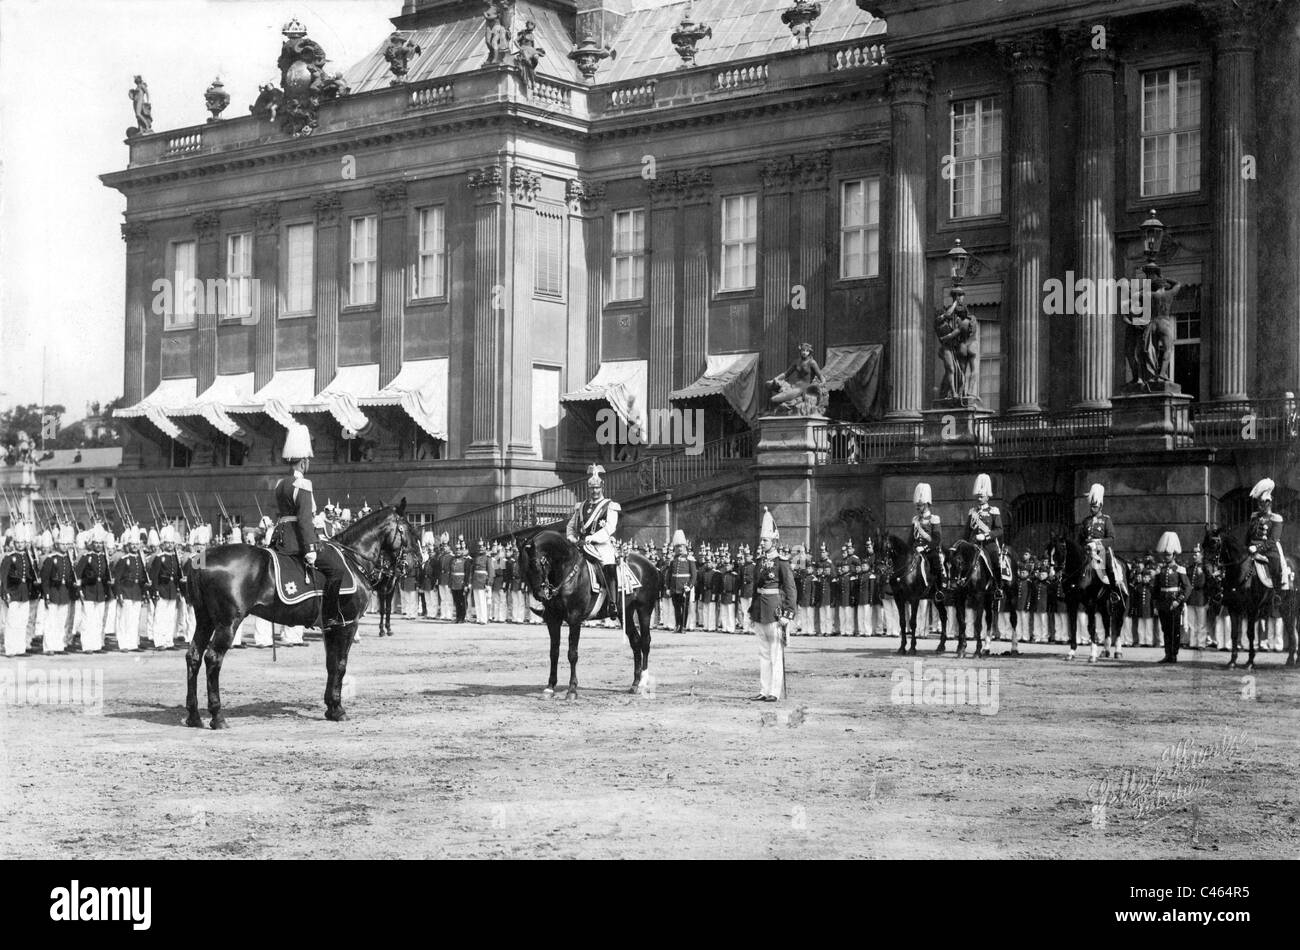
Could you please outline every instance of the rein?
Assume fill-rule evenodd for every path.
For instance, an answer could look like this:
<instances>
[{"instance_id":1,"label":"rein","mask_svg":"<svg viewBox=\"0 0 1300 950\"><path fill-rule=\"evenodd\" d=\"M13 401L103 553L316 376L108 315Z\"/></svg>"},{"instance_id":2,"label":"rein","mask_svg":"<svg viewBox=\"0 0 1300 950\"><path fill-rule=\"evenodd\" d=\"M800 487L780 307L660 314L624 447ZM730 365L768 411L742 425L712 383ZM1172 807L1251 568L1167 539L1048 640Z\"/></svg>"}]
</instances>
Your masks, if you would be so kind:
<instances>
[{"instance_id":1,"label":"rein","mask_svg":"<svg viewBox=\"0 0 1300 950\"><path fill-rule=\"evenodd\" d=\"M534 588L534 594L540 602L547 603L560 597L563 593L565 587L576 578L583 565L583 559L579 550L579 555L573 567L565 576L558 585L552 585L549 580L549 571L550 561L544 554L538 554L534 560L544 580Z\"/></svg>"}]
</instances>

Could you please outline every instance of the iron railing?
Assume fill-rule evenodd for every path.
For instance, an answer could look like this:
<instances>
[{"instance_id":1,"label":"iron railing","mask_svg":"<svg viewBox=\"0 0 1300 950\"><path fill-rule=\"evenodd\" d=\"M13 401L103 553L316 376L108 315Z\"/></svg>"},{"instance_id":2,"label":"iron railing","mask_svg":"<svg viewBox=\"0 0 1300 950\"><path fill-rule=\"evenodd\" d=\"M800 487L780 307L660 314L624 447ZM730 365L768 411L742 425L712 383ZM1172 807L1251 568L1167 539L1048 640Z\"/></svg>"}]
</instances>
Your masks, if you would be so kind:
<instances>
[{"instance_id":1,"label":"iron railing","mask_svg":"<svg viewBox=\"0 0 1300 950\"><path fill-rule=\"evenodd\" d=\"M607 470L605 474L605 494L625 504L639 497L697 482L748 466L754 456L757 435L751 431L706 443L697 453L689 447L680 447L668 453L648 456L628 464ZM453 540L462 534L468 543L496 538L524 529L554 526L567 520L576 504L588 495L585 477L437 520L430 526L436 535L446 531Z\"/></svg>"},{"instance_id":2,"label":"iron railing","mask_svg":"<svg viewBox=\"0 0 1300 950\"><path fill-rule=\"evenodd\" d=\"M1192 403L1190 413L1194 444L1217 447L1289 444L1300 440L1300 411L1295 398L1270 399L1223 402Z\"/></svg>"}]
</instances>

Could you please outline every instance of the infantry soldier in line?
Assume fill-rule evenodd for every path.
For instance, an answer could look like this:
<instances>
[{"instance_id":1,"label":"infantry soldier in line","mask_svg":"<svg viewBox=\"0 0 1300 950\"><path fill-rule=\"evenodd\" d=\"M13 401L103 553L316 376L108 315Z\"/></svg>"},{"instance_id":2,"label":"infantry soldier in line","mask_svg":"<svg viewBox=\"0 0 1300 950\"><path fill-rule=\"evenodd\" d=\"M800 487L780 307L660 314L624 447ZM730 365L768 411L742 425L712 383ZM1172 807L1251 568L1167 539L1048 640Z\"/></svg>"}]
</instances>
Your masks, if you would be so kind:
<instances>
[{"instance_id":1,"label":"infantry soldier in line","mask_svg":"<svg viewBox=\"0 0 1300 950\"><path fill-rule=\"evenodd\" d=\"M438 556L439 570L438 588L439 594L439 619L450 621L455 619L455 605L451 587L451 573L452 563L455 556L451 546L449 536L445 531L441 537L441 548Z\"/></svg>"},{"instance_id":2,"label":"infantry soldier in line","mask_svg":"<svg viewBox=\"0 0 1300 950\"><path fill-rule=\"evenodd\" d=\"M490 568L492 573L491 595L492 599L492 619L496 622L505 622L507 618L506 611L505 584L505 554L503 548L498 544L494 544L493 549Z\"/></svg>"},{"instance_id":3,"label":"infantry soldier in line","mask_svg":"<svg viewBox=\"0 0 1300 950\"><path fill-rule=\"evenodd\" d=\"M1080 535L1080 544L1095 556L1090 566L1095 567L1099 560L1107 574L1106 581L1126 598L1129 594L1123 566L1113 555L1114 530L1111 518L1102 511L1104 499L1104 487L1100 484L1093 484L1089 491L1090 516L1084 523ZM1087 583L1085 574L1081 584Z\"/></svg>"},{"instance_id":4,"label":"infantry soldier in line","mask_svg":"<svg viewBox=\"0 0 1300 950\"><path fill-rule=\"evenodd\" d=\"M775 545L780 536L770 513L765 507L760 537L760 561L757 576L755 596L750 608L759 650L760 693L752 698L759 701L776 702L785 689L784 649L787 642L788 626L794 615L796 599L793 575L788 562L777 559Z\"/></svg>"},{"instance_id":5,"label":"infantry soldier in line","mask_svg":"<svg viewBox=\"0 0 1300 950\"><path fill-rule=\"evenodd\" d=\"M448 572L450 594L454 605L454 622L465 623L467 608L467 588L471 570L471 564L463 537L458 538L455 554L450 561Z\"/></svg>"},{"instance_id":6,"label":"infantry soldier in line","mask_svg":"<svg viewBox=\"0 0 1300 950\"><path fill-rule=\"evenodd\" d=\"M75 592L75 587L72 562L68 554L68 549L74 542L74 534L71 524L64 524L59 527L55 542L55 551L41 565L41 589L45 605L44 620L42 632L44 654L62 654L66 652Z\"/></svg>"},{"instance_id":7,"label":"infantry soldier in line","mask_svg":"<svg viewBox=\"0 0 1300 950\"><path fill-rule=\"evenodd\" d=\"M1153 602L1163 633L1165 655L1160 663L1176 663L1181 641L1181 622L1184 606L1191 592L1191 582L1185 568L1174 559L1181 553L1181 545L1176 533L1167 530L1160 538L1157 547L1157 553L1162 555L1162 561L1157 569L1153 584Z\"/></svg>"},{"instance_id":8,"label":"infantry soldier in line","mask_svg":"<svg viewBox=\"0 0 1300 950\"><path fill-rule=\"evenodd\" d=\"M123 652L140 652L141 610L142 602L152 597L147 569L140 551L140 533L138 528L128 527L123 533L121 539L124 555L113 567L113 576L118 608L118 620L116 630L118 649Z\"/></svg>"},{"instance_id":9,"label":"infantry soldier in line","mask_svg":"<svg viewBox=\"0 0 1300 950\"><path fill-rule=\"evenodd\" d=\"M167 523L159 533L159 545L162 549L149 566L149 576L155 602L154 607L153 646L157 649L174 649L179 626L178 621L181 594L180 590L181 572L180 562L175 553L175 529Z\"/></svg>"},{"instance_id":10,"label":"infantry soldier in line","mask_svg":"<svg viewBox=\"0 0 1300 950\"><path fill-rule=\"evenodd\" d=\"M488 553L481 538L477 544L469 563L472 606L474 617L473 622L482 625L488 622L489 577L490 567Z\"/></svg>"},{"instance_id":11,"label":"infantry soldier in line","mask_svg":"<svg viewBox=\"0 0 1300 950\"><path fill-rule=\"evenodd\" d=\"M27 636L32 602L38 595L39 576L36 563L31 550L32 542L31 527L27 522L19 520L13 526L12 536L13 548L0 562L0 597L7 606L4 629L4 652L6 656L26 655L28 648Z\"/></svg>"},{"instance_id":12,"label":"infantry soldier in line","mask_svg":"<svg viewBox=\"0 0 1300 950\"><path fill-rule=\"evenodd\" d=\"M104 638L106 605L113 600L114 591L110 561L105 551L107 532L102 526L97 525L92 531L88 540L88 549L78 560L74 568L75 583L81 607L78 613L81 635L81 646L84 653L104 653Z\"/></svg>"},{"instance_id":13,"label":"infantry soldier in line","mask_svg":"<svg viewBox=\"0 0 1300 950\"><path fill-rule=\"evenodd\" d=\"M752 555L748 543L743 543L740 548L738 570L740 580L739 584L737 614L738 614L739 632L750 633L752 629L749 617L749 607L753 599L756 583L757 565Z\"/></svg>"},{"instance_id":14,"label":"infantry soldier in line","mask_svg":"<svg viewBox=\"0 0 1300 950\"><path fill-rule=\"evenodd\" d=\"M674 616L674 633L685 633L688 616L690 590L694 588L696 580L696 567L694 559L689 555L689 546L683 531L677 528L672 539L674 554L668 565L664 585L671 590Z\"/></svg>"}]
</instances>

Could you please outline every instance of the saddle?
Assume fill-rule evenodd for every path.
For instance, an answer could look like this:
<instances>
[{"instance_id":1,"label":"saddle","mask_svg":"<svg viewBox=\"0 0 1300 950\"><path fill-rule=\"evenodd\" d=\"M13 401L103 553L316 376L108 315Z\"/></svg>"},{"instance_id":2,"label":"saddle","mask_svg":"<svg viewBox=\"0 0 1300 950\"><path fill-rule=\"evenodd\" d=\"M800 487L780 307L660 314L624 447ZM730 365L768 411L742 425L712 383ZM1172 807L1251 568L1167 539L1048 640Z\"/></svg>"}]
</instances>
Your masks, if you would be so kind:
<instances>
[{"instance_id":1,"label":"saddle","mask_svg":"<svg viewBox=\"0 0 1300 950\"><path fill-rule=\"evenodd\" d=\"M1270 589L1274 587L1267 558L1256 553L1252 558L1256 574L1260 582L1266 587Z\"/></svg>"},{"instance_id":2,"label":"saddle","mask_svg":"<svg viewBox=\"0 0 1300 950\"><path fill-rule=\"evenodd\" d=\"M285 605L292 606L313 598L322 597L324 592L319 571L306 565L305 561L296 556L285 555L273 550L268 550L274 586L278 600ZM358 587L358 579L336 543L327 541L321 544L318 550L318 559L329 558L342 567L344 580L340 590L340 595L354 594Z\"/></svg>"}]
</instances>

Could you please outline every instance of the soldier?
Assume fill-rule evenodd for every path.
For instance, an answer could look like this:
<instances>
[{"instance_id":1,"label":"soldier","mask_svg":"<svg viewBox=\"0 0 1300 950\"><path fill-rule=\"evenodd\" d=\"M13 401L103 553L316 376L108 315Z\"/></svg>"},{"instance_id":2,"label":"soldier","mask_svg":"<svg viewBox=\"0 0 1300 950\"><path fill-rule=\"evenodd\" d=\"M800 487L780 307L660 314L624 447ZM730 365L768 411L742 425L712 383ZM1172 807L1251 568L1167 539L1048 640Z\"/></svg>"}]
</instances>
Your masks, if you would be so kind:
<instances>
[{"instance_id":1,"label":"soldier","mask_svg":"<svg viewBox=\"0 0 1300 950\"><path fill-rule=\"evenodd\" d=\"M438 559L439 619L450 621L455 618L455 606L450 584L452 562L455 556L451 547L449 534L444 531L440 540L441 544Z\"/></svg>"},{"instance_id":2,"label":"soldier","mask_svg":"<svg viewBox=\"0 0 1300 950\"><path fill-rule=\"evenodd\" d=\"M734 562L729 557L718 574L715 584L715 591L718 602L719 625L722 632L730 634L740 632L736 625L736 601L740 579Z\"/></svg>"},{"instance_id":3,"label":"soldier","mask_svg":"<svg viewBox=\"0 0 1300 950\"><path fill-rule=\"evenodd\" d=\"M1257 501L1257 510L1252 516L1247 528L1246 540L1248 551L1258 562L1266 563L1274 592L1280 592L1283 588L1283 566L1285 562L1281 544L1282 516L1272 511L1272 494L1275 484L1270 478L1263 478L1252 488L1250 496Z\"/></svg>"},{"instance_id":4,"label":"soldier","mask_svg":"<svg viewBox=\"0 0 1300 950\"><path fill-rule=\"evenodd\" d=\"M566 534L570 541L581 546L587 557L599 566L607 601L605 617L608 621L618 618L615 534L621 509L618 503L604 497L601 475L604 471L602 466L594 464L589 467L590 477L588 481L589 496L586 501L576 504L567 526Z\"/></svg>"},{"instance_id":5,"label":"soldier","mask_svg":"<svg viewBox=\"0 0 1300 950\"><path fill-rule=\"evenodd\" d=\"M492 580L492 609L493 619L497 622L505 622L507 618L505 592L505 558L504 551L499 544L494 546L491 562Z\"/></svg>"},{"instance_id":6,"label":"soldier","mask_svg":"<svg viewBox=\"0 0 1300 950\"><path fill-rule=\"evenodd\" d=\"M291 465L291 474L280 479L274 490L277 518L270 547L283 555L298 557L324 575L322 606L322 628L325 632L346 625L340 607L340 591L343 580L340 563L330 556L318 559L318 538L314 524L315 504L312 483L305 477L313 455L309 431L303 424L294 424L287 433L282 458Z\"/></svg>"},{"instance_id":7,"label":"soldier","mask_svg":"<svg viewBox=\"0 0 1300 950\"><path fill-rule=\"evenodd\" d=\"M471 572L471 566L466 545L462 535L458 540L455 554L450 561L448 572L450 594L454 605L454 619L456 623L465 623L467 605L466 600L467 594L466 590Z\"/></svg>"},{"instance_id":8,"label":"soldier","mask_svg":"<svg viewBox=\"0 0 1300 950\"><path fill-rule=\"evenodd\" d=\"M799 565L791 569L796 581L796 615L795 634L807 636L815 635L816 622L814 601L817 583L815 570L800 546L796 546L796 555L792 559L792 565Z\"/></svg>"},{"instance_id":9,"label":"soldier","mask_svg":"<svg viewBox=\"0 0 1300 950\"><path fill-rule=\"evenodd\" d=\"M1090 515L1080 531L1080 544L1093 554L1091 567L1095 570L1100 564L1106 572L1105 580L1127 597L1129 593L1122 563L1115 558L1113 553L1114 529L1109 515L1103 513L1104 487L1099 484L1092 484L1088 496ZM1086 583L1086 574L1080 584Z\"/></svg>"},{"instance_id":10,"label":"soldier","mask_svg":"<svg viewBox=\"0 0 1300 950\"><path fill-rule=\"evenodd\" d=\"M852 606L853 584L850 575L847 554L836 564L836 573L832 582L835 621L834 635L853 636Z\"/></svg>"},{"instance_id":11,"label":"soldier","mask_svg":"<svg viewBox=\"0 0 1300 950\"><path fill-rule=\"evenodd\" d=\"M32 553L32 527L27 522L19 520L12 527L13 548L0 562L0 597L7 606L4 630L4 652L6 656L22 656L28 653L28 630L32 603L39 593L39 576L35 559Z\"/></svg>"},{"instance_id":12,"label":"soldier","mask_svg":"<svg viewBox=\"0 0 1300 950\"><path fill-rule=\"evenodd\" d=\"M756 580L757 565L751 554L748 544L744 542L740 549L740 562L738 566L739 580L737 613L740 633L751 633L751 626L749 616L749 607L753 599Z\"/></svg>"},{"instance_id":13,"label":"soldier","mask_svg":"<svg viewBox=\"0 0 1300 950\"><path fill-rule=\"evenodd\" d=\"M1174 559L1182 552L1178 535L1171 531L1165 531L1157 543L1157 553L1162 555L1162 560L1156 570L1153 581L1153 603L1163 634L1165 656L1159 663L1176 663L1182 637L1181 624L1183 609L1192 589L1190 579L1185 568Z\"/></svg>"},{"instance_id":14,"label":"soldier","mask_svg":"<svg viewBox=\"0 0 1300 950\"><path fill-rule=\"evenodd\" d=\"M151 599L152 595L148 572L140 551L140 536L138 528L128 528L120 538L125 554L113 567L113 580L119 609L116 629L117 645L120 652L140 652L141 612L142 600Z\"/></svg>"},{"instance_id":15,"label":"soldier","mask_svg":"<svg viewBox=\"0 0 1300 950\"><path fill-rule=\"evenodd\" d=\"M149 576L154 598L154 624L152 634L153 645L157 650L174 649L179 626L178 620L181 603L181 565L175 551L176 532L172 525L166 524L159 533L159 545L161 550L149 566Z\"/></svg>"},{"instance_id":16,"label":"soldier","mask_svg":"<svg viewBox=\"0 0 1300 950\"><path fill-rule=\"evenodd\" d=\"M833 632L831 579L832 567L829 558L825 556L823 546L822 554L814 566L817 578L813 594L813 605L815 609L815 620L816 636L831 636Z\"/></svg>"},{"instance_id":17,"label":"soldier","mask_svg":"<svg viewBox=\"0 0 1300 950\"><path fill-rule=\"evenodd\" d=\"M43 651L47 654L62 654L66 652L75 592L73 566L68 550L74 542L75 537L71 524L59 525L54 551L41 566L41 589L45 607L42 633Z\"/></svg>"},{"instance_id":18,"label":"soldier","mask_svg":"<svg viewBox=\"0 0 1300 950\"><path fill-rule=\"evenodd\" d=\"M947 576L945 560L942 555L941 518L931 510L932 501L931 486L927 483L918 483L914 490L914 504L916 511L911 523L911 541L913 550L919 557L922 565L930 568L928 582L931 587L940 589L946 585Z\"/></svg>"},{"instance_id":19,"label":"soldier","mask_svg":"<svg viewBox=\"0 0 1300 950\"><path fill-rule=\"evenodd\" d=\"M796 597L793 575L788 563L778 559L775 548L779 535L769 510L764 508L760 539L760 564L758 569L755 596L749 610L759 647L760 693L752 698L758 701L776 702L785 689L784 650L786 644L789 624L794 615Z\"/></svg>"},{"instance_id":20,"label":"soldier","mask_svg":"<svg viewBox=\"0 0 1300 950\"><path fill-rule=\"evenodd\" d=\"M656 606L655 615L656 626L663 629L670 629L669 620L675 613L672 596L673 592L669 580L671 573L670 565L672 558L669 545L657 546L654 562L655 567L663 581L660 586L660 598Z\"/></svg>"},{"instance_id":21,"label":"soldier","mask_svg":"<svg viewBox=\"0 0 1300 950\"><path fill-rule=\"evenodd\" d=\"M864 547L864 552L859 568L856 587L856 628L859 635L866 637L874 636L876 632L876 603L879 599L878 578L872 541L868 539Z\"/></svg>"},{"instance_id":22,"label":"soldier","mask_svg":"<svg viewBox=\"0 0 1300 950\"><path fill-rule=\"evenodd\" d=\"M111 564L105 551L107 533L102 526L97 525L90 532L87 541L87 549L77 561L74 567L74 583L81 606L78 612L78 625L80 629L82 652L87 653L104 653L104 634L106 619L106 606L114 597Z\"/></svg>"},{"instance_id":23,"label":"soldier","mask_svg":"<svg viewBox=\"0 0 1300 950\"><path fill-rule=\"evenodd\" d=\"M481 625L488 623L488 608L490 564L488 554L481 538L475 547L474 553L469 562L470 584L474 622Z\"/></svg>"},{"instance_id":24,"label":"soldier","mask_svg":"<svg viewBox=\"0 0 1300 950\"><path fill-rule=\"evenodd\" d=\"M1153 589L1155 577L1155 569L1154 558L1149 555L1142 560L1139 576L1140 586L1134 592L1134 599L1137 603L1134 613L1136 640L1138 646L1155 646L1154 637L1155 619L1153 601ZM1137 567L1134 572L1139 572Z\"/></svg>"},{"instance_id":25,"label":"soldier","mask_svg":"<svg viewBox=\"0 0 1300 950\"><path fill-rule=\"evenodd\" d=\"M696 582L696 567L694 559L689 555L689 547L683 531L677 528L672 538L673 556L668 564L665 579L665 585L671 592L673 607L675 633L684 633L686 629L689 594Z\"/></svg>"},{"instance_id":26,"label":"soldier","mask_svg":"<svg viewBox=\"0 0 1300 950\"><path fill-rule=\"evenodd\" d=\"M717 596L714 588L717 572L713 553L709 553L705 559L703 570L699 574L696 587L697 601L701 617L701 629L708 632L714 632L717 628Z\"/></svg>"},{"instance_id":27,"label":"soldier","mask_svg":"<svg viewBox=\"0 0 1300 950\"><path fill-rule=\"evenodd\" d=\"M1184 621L1187 632L1187 646L1195 650L1202 650L1207 644L1207 634L1206 626L1207 604L1205 591L1208 574L1201 545L1197 544L1193 549L1191 569L1188 573L1190 588L1184 611Z\"/></svg>"},{"instance_id":28,"label":"soldier","mask_svg":"<svg viewBox=\"0 0 1300 950\"><path fill-rule=\"evenodd\" d=\"M968 510L966 540L977 544L984 553L988 567L995 580L1010 581L1010 570L1003 557L1001 542L1003 531L1000 510L990 504L992 490L989 475L981 473L977 477L974 487L974 494L977 504Z\"/></svg>"},{"instance_id":29,"label":"soldier","mask_svg":"<svg viewBox=\"0 0 1300 950\"><path fill-rule=\"evenodd\" d=\"M1012 589L1008 591L1006 601L1011 617L1013 640L1018 639L1018 626L1023 624L1026 643L1039 642L1035 630L1036 604L1035 576L1038 566L1031 554L1027 553L1022 557Z\"/></svg>"}]
</instances>

